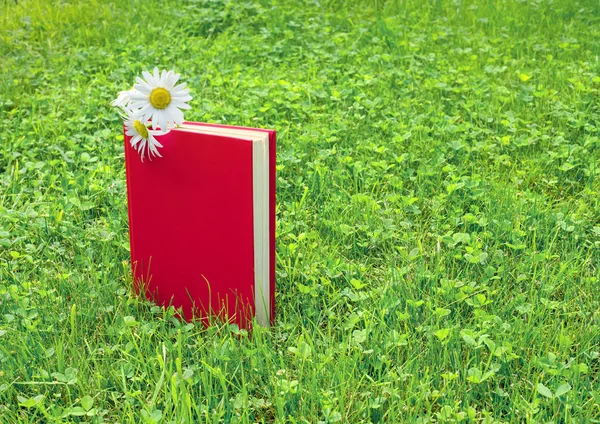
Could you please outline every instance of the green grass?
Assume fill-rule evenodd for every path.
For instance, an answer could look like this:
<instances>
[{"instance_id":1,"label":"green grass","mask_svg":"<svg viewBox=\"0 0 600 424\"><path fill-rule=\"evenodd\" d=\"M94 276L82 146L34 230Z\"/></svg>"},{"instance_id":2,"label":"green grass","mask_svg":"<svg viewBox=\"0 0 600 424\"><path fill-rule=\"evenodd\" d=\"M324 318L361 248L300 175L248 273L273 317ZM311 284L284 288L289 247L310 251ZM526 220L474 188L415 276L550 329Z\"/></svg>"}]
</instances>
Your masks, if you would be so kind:
<instances>
[{"instance_id":1,"label":"green grass","mask_svg":"<svg viewBox=\"0 0 600 424\"><path fill-rule=\"evenodd\" d=\"M600 184L598 168L600 155L600 5L596 0L300 2L280 0L93 1L0 0L0 423L67 422L148 423L219 422L588 422L600 419ZM257 329L252 335L177 321L172 310L164 310L135 297L131 291L121 122L109 103L139 75L155 66L180 72L195 96L187 120L273 128L278 131L277 321L273 329Z\"/></svg>"}]
</instances>

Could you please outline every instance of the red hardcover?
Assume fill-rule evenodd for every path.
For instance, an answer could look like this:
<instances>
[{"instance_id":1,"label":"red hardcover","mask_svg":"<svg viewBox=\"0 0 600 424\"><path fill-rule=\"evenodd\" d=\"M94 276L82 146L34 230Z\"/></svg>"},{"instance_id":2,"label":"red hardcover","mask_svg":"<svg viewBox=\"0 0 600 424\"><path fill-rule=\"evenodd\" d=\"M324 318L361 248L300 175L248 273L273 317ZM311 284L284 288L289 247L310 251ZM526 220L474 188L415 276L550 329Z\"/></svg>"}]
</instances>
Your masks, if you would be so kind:
<instances>
[{"instance_id":1,"label":"red hardcover","mask_svg":"<svg viewBox=\"0 0 600 424\"><path fill-rule=\"evenodd\" d=\"M219 316L243 328L249 328L255 310L254 299L254 259L252 141L228 136L197 133L174 129L158 138L163 147L159 149L162 157L141 160L140 155L130 144L130 137L125 135L125 155L127 182L131 262L135 289L157 303L181 308L184 319L200 318L207 322L210 315ZM259 130L269 132L269 161L270 321L274 319L275 267L275 163L276 133L271 130ZM185 123L195 125L209 125L190 122Z\"/></svg>"}]
</instances>

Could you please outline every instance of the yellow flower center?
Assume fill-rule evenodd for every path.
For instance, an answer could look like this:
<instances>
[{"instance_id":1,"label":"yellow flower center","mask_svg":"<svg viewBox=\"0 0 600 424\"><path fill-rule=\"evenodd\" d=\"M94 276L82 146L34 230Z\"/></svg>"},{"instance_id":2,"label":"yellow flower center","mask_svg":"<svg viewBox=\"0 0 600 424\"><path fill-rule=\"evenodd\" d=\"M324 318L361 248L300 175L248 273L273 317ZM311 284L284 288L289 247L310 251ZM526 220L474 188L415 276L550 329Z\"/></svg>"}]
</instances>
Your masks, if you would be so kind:
<instances>
[{"instance_id":1,"label":"yellow flower center","mask_svg":"<svg viewBox=\"0 0 600 424\"><path fill-rule=\"evenodd\" d=\"M148 131L147 127L143 124L142 124L140 120L135 120L133 124L134 127L138 134L144 138L147 139L149 134Z\"/></svg>"},{"instance_id":2,"label":"yellow flower center","mask_svg":"<svg viewBox=\"0 0 600 424\"><path fill-rule=\"evenodd\" d=\"M165 109L171 102L171 97L169 91L164 88L156 88L151 91L150 97L150 104L157 109Z\"/></svg>"}]
</instances>

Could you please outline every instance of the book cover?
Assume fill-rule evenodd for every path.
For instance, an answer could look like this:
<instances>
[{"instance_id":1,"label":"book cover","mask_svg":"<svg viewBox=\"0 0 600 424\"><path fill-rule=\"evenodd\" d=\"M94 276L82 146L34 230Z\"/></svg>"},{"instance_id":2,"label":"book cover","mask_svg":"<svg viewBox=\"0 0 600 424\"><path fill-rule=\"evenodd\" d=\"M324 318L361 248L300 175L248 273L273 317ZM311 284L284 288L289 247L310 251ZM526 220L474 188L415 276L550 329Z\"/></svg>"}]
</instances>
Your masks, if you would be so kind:
<instances>
[{"instance_id":1,"label":"book cover","mask_svg":"<svg viewBox=\"0 0 600 424\"><path fill-rule=\"evenodd\" d=\"M208 316L218 316L247 329L253 316L261 326L272 324L274 316L275 273L275 131L186 122L183 126L160 136L162 157L143 161L125 136L125 155L127 179L131 262L136 290L161 305L180 308L185 319L200 318L208 322ZM265 146L258 142L263 137Z\"/></svg>"}]
</instances>

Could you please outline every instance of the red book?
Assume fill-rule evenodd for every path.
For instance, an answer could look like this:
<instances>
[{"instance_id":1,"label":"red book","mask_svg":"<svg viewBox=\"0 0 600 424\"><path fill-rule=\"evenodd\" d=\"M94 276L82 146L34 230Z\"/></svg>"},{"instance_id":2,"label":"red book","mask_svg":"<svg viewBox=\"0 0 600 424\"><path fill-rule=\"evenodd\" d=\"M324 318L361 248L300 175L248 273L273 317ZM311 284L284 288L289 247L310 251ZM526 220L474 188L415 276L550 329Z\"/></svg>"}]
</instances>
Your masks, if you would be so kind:
<instances>
[{"instance_id":1,"label":"red book","mask_svg":"<svg viewBox=\"0 0 600 424\"><path fill-rule=\"evenodd\" d=\"M182 309L184 319L201 318L207 323L209 316L217 316L248 329L253 316L261 326L273 324L275 291L275 163L276 131L269 130L185 122L182 126L158 137L161 157L141 160L140 154L130 145L130 137L125 136L125 156L127 181L131 259L135 288L157 303Z\"/></svg>"}]
</instances>

